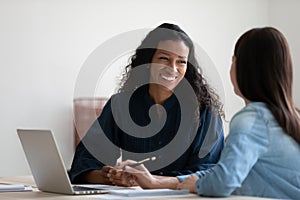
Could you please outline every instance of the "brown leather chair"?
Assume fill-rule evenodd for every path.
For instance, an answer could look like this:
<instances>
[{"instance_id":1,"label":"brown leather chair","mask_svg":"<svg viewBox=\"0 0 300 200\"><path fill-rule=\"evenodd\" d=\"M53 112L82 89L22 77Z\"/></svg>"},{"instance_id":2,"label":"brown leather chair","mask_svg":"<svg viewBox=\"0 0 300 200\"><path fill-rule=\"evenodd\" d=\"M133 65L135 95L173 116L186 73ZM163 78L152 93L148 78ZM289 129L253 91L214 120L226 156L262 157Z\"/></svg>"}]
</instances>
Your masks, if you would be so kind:
<instances>
[{"instance_id":1,"label":"brown leather chair","mask_svg":"<svg viewBox=\"0 0 300 200\"><path fill-rule=\"evenodd\" d=\"M89 128L95 120L101 113L104 106L108 100L108 98L104 97L96 97L98 98L90 97L84 97L80 98L75 98L73 101L74 132L74 138L75 136L74 145L76 147Z\"/></svg>"}]
</instances>

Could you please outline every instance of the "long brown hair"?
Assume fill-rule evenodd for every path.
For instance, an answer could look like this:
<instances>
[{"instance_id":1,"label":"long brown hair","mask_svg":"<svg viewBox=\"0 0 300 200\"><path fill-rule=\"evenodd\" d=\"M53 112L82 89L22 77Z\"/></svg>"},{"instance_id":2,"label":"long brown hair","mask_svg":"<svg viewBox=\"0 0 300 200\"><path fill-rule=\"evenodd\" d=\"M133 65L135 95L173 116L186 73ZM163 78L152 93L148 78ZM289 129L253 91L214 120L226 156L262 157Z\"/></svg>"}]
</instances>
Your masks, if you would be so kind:
<instances>
[{"instance_id":1,"label":"long brown hair","mask_svg":"<svg viewBox=\"0 0 300 200\"><path fill-rule=\"evenodd\" d=\"M300 144L300 128L299 109L296 108L293 99L292 89L293 79L293 69L291 56L287 41L283 34L273 27L266 27L264 28L258 28L249 30L240 37L236 44L234 52L236 59L236 73L238 86L243 96L251 101L263 102L267 104L280 126L284 129L286 133L292 137Z\"/></svg>"}]
</instances>

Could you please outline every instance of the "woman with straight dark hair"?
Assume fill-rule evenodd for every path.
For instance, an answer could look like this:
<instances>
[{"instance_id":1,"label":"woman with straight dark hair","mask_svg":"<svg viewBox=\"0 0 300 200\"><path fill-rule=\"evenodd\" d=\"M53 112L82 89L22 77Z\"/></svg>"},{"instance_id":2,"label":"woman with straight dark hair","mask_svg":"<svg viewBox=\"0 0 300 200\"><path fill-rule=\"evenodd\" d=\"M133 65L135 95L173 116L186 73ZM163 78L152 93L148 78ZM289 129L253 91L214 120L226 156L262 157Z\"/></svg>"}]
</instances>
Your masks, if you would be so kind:
<instances>
[{"instance_id":1,"label":"woman with straight dark hair","mask_svg":"<svg viewBox=\"0 0 300 200\"><path fill-rule=\"evenodd\" d=\"M186 189L204 196L228 196L232 194L287 199L300 199L300 126L299 111L293 102L292 87L293 72L290 51L286 40L282 33L276 29L271 27L252 29L243 34L237 41L232 59L230 74L235 93L245 101L246 106L233 116L230 123L230 130L220 159L216 166L210 169L201 171L189 176L167 177L162 179L158 179L149 174L144 166L133 168L126 165L136 162L128 161L121 163L119 167L126 166L125 171L135 176L135 181L144 188L169 188Z\"/></svg>"},{"instance_id":2,"label":"woman with straight dark hair","mask_svg":"<svg viewBox=\"0 0 300 200\"><path fill-rule=\"evenodd\" d=\"M293 71L292 61L289 48L285 37L277 30L273 28L266 28L264 29L255 29L244 35L239 39L236 45L233 59L236 63L236 80L239 87L235 87L235 92L239 95L241 95L251 102L264 102L270 110L278 123L289 136L293 137L300 144L300 134L299 111L295 106L292 95Z\"/></svg>"}]
</instances>

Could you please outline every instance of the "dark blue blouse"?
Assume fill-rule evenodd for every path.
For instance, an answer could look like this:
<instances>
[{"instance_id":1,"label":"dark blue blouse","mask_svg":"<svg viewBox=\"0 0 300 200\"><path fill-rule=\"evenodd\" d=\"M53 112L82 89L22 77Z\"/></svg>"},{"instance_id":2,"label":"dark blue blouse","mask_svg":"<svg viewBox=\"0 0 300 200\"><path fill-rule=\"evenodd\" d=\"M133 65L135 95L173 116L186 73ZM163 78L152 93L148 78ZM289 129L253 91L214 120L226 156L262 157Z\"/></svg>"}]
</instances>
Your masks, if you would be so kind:
<instances>
[{"instance_id":1,"label":"dark blue blouse","mask_svg":"<svg viewBox=\"0 0 300 200\"><path fill-rule=\"evenodd\" d=\"M190 120L185 124L183 136L176 143L172 142L178 133L180 123L186 120L181 114L180 104L174 94L166 100L164 104L162 105L166 112L163 116L165 116L165 123L161 125L161 119L164 117L158 118L148 113L151 106L155 105L154 101L150 98L148 91L148 86L138 88L130 97L128 117L120 117L126 104L124 99L127 94L121 93L112 96L105 106L101 114L88 131L77 147L69 174L72 183L78 183L77 178L83 173L92 170L100 170L105 165L115 165L117 159L122 155L122 159L141 160L150 156L156 156L156 161L145 163L145 165L154 175L173 176L184 175L193 173L197 171L207 169L213 166L219 160L221 151L223 149L224 141L223 125L220 116L215 114L209 109L205 107L200 107L200 118L197 120ZM138 127L145 127L151 123L163 127L156 133L148 133L132 127L131 132L138 132L134 136L121 128L131 123L128 119L133 121ZM195 119L195 113L190 113L191 118ZM114 104L114 109L111 108Z\"/></svg>"}]
</instances>

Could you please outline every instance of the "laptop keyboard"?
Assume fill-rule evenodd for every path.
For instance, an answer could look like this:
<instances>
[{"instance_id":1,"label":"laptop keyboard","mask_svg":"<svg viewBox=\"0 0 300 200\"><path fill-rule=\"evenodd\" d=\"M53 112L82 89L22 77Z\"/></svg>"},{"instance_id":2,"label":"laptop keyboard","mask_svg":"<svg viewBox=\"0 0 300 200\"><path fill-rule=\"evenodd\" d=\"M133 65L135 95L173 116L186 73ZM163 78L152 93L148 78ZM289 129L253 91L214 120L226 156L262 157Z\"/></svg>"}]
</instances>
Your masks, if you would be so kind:
<instances>
[{"instance_id":1,"label":"laptop keyboard","mask_svg":"<svg viewBox=\"0 0 300 200\"><path fill-rule=\"evenodd\" d=\"M73 186L73 190L76 191L89 191L94 190L98 190L100 189L86 187L78 186Z\"/></svg>"},{"instance_id":2,"label":"laptop keyboard","mask_svg":"<svg viewBox=\"0 0 300 200\"><path fill-rule=\"evenodd\" d=\"M104 192L108 190L105 190L101 189L86 187L78 186L74 186L72 187L76 195L77 194L93 194L106 193L108 192Z\"/></svg>"}]
</instances>

